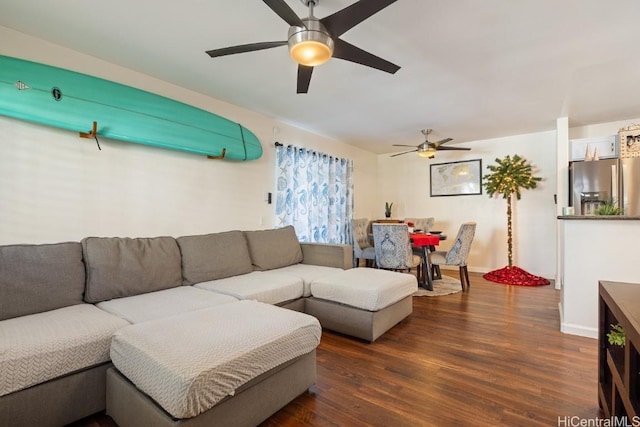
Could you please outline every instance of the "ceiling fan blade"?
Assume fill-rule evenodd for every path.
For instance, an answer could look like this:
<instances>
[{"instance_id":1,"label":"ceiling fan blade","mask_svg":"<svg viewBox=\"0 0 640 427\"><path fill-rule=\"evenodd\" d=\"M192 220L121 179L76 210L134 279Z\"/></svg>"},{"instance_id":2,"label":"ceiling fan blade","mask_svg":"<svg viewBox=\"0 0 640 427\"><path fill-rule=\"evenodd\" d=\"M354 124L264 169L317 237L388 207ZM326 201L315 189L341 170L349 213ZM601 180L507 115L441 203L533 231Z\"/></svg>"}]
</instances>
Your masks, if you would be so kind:
<instances>
[{"instance_id":1,"label":"ceiling fan blade","mask_svg":"<svg viewBox=\"0 0 640 427\"><path fill-rule=\"evenodd\" d=\"M308 88L310 83L310 81L314 67L309 66L299 65L298 67L297 90L297 94L305 94L308 92Z\"/></svg>"},{"instance_id":2,"label":"ceiling fan blade","mask_svg":"<svg viewBox=\"0 0 640 427\"><path fill-rule=\"evenodd\" d=\"M446 138L439 141L432 143L437 147L441 145L444 144L453 140L453 138Z\"/></svg>"},{"instance_id":3,"label":"ceiling fan blade","mask_svg":"<svg viewBox=\"0 0 640 427\"><path fill-rule=\"evenodd\" d=\"M355 26L398 0L360 0L347 7L344 8L339 11L320 20L334 38L337 38Z\"/></svg>"},{"instance_id":4,"label":"ceiling fan blade","mask_svg":"<svg viewBox=\"0 0 640 427\"><path fill-rule=\"evenodd\" d=\"M340 39L334 39L334 46L333 57L360 64L393 74L398 71L400 67L390 62L376 56L363 50Z\"/></svg>"},{"instance_id":5,"label":"ceiling fan blade","mask_svg":"<svg viewBox=\"0 0 640 427\"><path fill-rule=\"evenodd\" d=\"M458 150L462 151L462 150L466 151L470 151L471 149L472 148L460 147L456 147L444 146L440 146L442 147L438 147L435 149L439 151L448 150Z\"/></svg>"},{"instance_id":6,"label":"ceiling fan blade","mask_svg":"<svg viewBox=\"0 0 640 427\"><path fill-rule=\"evenodd\" d=\"M263 0L272 10L286 22L291 26L297 26L301 27L306 28L306 26L303 22L291 8L287 4L284 0Z\"/></svg>"},{"instance_id":7,"label":"ceiling fan blade","mask_svg":"<svg viewBox=\"0 0 640 427\"><path fill-rule=\"evenodd\" d=\"M416 147L415 145L411 145L397 144L392 144L393 146L408 147Z\"/></svg>"},{"instance_id":8,"label":"ceiling fan blade","mask_svg":"<svg viewBox=\"0 0 640 427\"><path fill-rule=\"evenodd\" d=\"M275 41L273 42L264 42L247 44L217 49L206 51L209 56L213 58L222 56L235 54L267 49L281 46L289 44L287 41Z\"/></svg>"},{"instance_id":9,"label":"ceiling fan blade","mask_svg":"<svg viewBox=\"0 0 640 427\"><path fill-rule=\"evenodd\" d=\"M417 152L418 150L416 149L414 150L412 150L399 153L394 154L389 157L393 157L409 153L413 152Z\"/></svg>"}]
</instances>

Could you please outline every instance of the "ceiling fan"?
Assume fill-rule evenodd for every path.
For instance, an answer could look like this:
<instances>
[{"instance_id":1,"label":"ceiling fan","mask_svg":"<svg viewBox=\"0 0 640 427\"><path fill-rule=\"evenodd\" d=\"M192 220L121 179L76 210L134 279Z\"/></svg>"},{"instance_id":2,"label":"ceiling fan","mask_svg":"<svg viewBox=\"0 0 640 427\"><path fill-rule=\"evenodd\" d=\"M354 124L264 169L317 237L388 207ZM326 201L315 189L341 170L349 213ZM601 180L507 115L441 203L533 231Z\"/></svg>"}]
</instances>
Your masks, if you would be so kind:
<instances>
[{"instance_id":1,"label":"ceiling fan","mask_svg":"<svg viewBox=\"0 0 640 427\"><path fill-rule=\"evenodd\" d=\"M417 146L397 144L393 144L394 146L409 147L414 147L415 149L391 155L393 157L417 151L419 156L429 158L434 158L436 151L449 150L463 150L467 151L471 148L461 147L454 147L444 146L442 145L454 139L450 138L446 138L436 142L428 142L428 134L432 132L432 129L423 129L421 131L425 137L425 141Z\"/></svg>"},{"instance_id":2,"label":"ceiling fan","mask_svg":"<svg viewBox=\"0 0 640 427\"><path fill-rule=\"evenodd\" d=\"M319 0L300 0L303 4L309 8L309 16L301 19L283 0L263 0L274 12L290 25L288 33L288 40L247 44L206 51L213 58L228 55L272 48L288 44L291 57L298 63L297 93L307 93L312 73L315 66L323 64L333 57L360 64L393 74L398 71L400 67L346 42L338 37L366 19L398 0L360 0L327 17L320 19L316 18L313 14L314 7L318 5Z\"/></svg>"}]
</instances>

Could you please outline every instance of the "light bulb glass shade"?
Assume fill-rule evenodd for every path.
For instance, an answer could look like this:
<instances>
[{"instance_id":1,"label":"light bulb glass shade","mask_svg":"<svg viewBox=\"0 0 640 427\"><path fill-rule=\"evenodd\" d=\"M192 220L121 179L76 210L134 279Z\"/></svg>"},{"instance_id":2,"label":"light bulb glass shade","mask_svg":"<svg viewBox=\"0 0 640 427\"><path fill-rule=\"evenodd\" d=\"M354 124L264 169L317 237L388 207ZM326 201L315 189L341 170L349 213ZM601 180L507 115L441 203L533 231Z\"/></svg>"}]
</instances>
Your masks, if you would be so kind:
<instances>
[{"instance_id":1,"label":"light bulb glass shade","mask_svg":"<svg viewBox=\"0 0 640 427\"><path fill-rule=\"evenodd\" d=\"M328 61L331 57L333 52L334 44L332 39L322 24L316 19L308 18L303 20L307 28L294 26L290 27L288 41L290 54L293 60L299 64L307 66L315 66L320 65Z\"/></svg>"},{"instance_id":2,"label":"light bulb glass shade","mask_svg":"<svg viewBox=\"0 0 640 427\"><path fill-rule=\"evenodd\" d=\"M436 150L432 148L428 147L430 148L423 149L419 149L418 151L418 155L425 158L434 158L435 156Z\"/></svg>"},{"instance_id":3,"label":"light bulb glass shade","mask_svg":"<svg viewBox=\"0 0 640 427\"><path fill-rule=\"evenodd\" d=\"M290 54L294 61L295 61L299 64L307 66L318 66L328 61L332 55L332 50L326 45L317 41L312 41L303 41L294 45L290 49Z\"/></svg>"}]
</instances>

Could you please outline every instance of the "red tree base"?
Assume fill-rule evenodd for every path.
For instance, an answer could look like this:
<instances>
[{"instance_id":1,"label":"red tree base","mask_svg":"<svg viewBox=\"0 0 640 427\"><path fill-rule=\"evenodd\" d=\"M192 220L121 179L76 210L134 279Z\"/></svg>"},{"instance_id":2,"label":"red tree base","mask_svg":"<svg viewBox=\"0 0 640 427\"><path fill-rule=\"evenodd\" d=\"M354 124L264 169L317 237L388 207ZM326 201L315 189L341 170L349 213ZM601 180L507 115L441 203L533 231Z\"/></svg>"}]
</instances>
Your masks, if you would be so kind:
<instances>
[{"instance_id":1,"label":"red tree base","mask_svg":"<svg viewBox=\"0 0 640 427\"><path fill-rule=\"evenodd\" d=\"M507 267L489 272L483 275L483 278L490 281L503 284L523 286L536 286L549 285L550 283L548 280L542 277L533 275L516 266L508 267Z\"/></svg>"}]
</instances>

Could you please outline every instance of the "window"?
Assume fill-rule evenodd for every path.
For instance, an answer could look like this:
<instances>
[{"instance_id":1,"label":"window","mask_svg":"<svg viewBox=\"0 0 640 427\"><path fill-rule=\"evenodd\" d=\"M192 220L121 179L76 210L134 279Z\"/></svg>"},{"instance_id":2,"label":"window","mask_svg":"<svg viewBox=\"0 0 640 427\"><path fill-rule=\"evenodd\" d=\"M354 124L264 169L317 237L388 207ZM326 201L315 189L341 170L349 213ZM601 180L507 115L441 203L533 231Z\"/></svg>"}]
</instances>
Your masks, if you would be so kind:
<instances>
[{"instance_id":1,"label":"window","mask_svg":"<svg viewBox=\"0 0 640 427\"><path fill-rule=\"evenodd\" d=\"M353 216L353 185L352 181L353 161L302 148L290 146L277 146L277 170L276 213L278 226L294 225L300 242L307 242L351 244L350 222Z\"/></svg>"}]
</instances>

